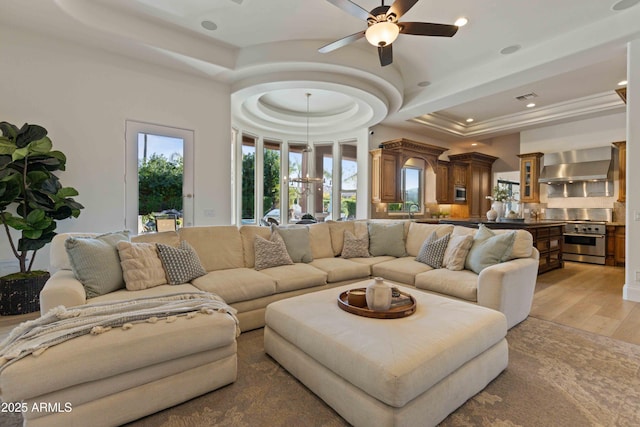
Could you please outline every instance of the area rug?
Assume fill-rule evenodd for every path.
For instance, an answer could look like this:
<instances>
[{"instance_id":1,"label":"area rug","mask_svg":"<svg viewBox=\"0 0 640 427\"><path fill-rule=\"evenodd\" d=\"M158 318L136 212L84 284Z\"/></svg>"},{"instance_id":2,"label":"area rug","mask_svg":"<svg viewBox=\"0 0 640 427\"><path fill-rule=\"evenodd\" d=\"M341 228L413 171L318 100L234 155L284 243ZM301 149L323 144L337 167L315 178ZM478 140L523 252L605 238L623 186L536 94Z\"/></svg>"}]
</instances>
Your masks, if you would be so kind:
<instances>
[{"instance_id":1,"label":"area rug","mask_svg":"<svg viewBox=\"0 0 640 427\"><path fill-rule=\"evenodd\" d=\"M510 351L509 367L480 393L468 401L441 423L441 427L502 426L640 426L640 346L634 345L530 317L524 322L510 330L507 337ZM311 392L264 353L262 329L241 334L238 341L238 380L231 385L129 424L136 427L239 426L344 426L349 425ZM5 418L2 426L17 426L16 421Z\"/></svg>"}]
</instances>

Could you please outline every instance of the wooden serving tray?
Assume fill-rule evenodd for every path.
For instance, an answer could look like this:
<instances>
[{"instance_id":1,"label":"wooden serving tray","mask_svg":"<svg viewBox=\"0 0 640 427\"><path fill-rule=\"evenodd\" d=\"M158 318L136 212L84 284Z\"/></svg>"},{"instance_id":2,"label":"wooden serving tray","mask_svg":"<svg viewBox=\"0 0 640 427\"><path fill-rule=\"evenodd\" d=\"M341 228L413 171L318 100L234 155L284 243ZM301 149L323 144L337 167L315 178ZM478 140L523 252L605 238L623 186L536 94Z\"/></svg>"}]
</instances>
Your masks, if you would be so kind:
<instances>
[{"instance_id":1,"label":"wooden serving tray","mask_svg":"<svg viewBox=\"0 0 640 427\"><path fill-rule=\"evenodd\" d=\"M349 305L347 297L347 291L340 293L340 294L337 300L338 306L343 310L356 315L373 318L386 319L400 318L412 315L416 310L416 301L414 297L407 293L400 291L401 294L410 297L410 302L405 305L393 307L386 311L376 311L366 308L362 308L350 305ZM361 290L366 291L366 288L356 288L355 290Z\"/></svg>"}]
</instances>

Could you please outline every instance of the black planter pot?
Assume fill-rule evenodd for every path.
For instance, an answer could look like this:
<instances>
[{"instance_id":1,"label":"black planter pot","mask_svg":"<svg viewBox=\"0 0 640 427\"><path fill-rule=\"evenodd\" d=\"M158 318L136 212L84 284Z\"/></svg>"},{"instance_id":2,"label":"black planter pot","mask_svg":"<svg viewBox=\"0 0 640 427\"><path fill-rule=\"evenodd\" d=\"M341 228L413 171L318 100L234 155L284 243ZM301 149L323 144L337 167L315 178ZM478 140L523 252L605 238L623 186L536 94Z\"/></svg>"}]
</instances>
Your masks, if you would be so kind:
<instances>
[{"instance_id":1,"label":"black planter pot","mask_svg":"<svg viewBox=\"0 0 640 427\"><path fill-rule=\"evenodd\" d=\"M6 277L0 278L0 315L16 315L30 313L40 310L39 299L39 294L50 275L47 271L40 274L25 278L8 278Z\"/></svg>"}]
</instances>

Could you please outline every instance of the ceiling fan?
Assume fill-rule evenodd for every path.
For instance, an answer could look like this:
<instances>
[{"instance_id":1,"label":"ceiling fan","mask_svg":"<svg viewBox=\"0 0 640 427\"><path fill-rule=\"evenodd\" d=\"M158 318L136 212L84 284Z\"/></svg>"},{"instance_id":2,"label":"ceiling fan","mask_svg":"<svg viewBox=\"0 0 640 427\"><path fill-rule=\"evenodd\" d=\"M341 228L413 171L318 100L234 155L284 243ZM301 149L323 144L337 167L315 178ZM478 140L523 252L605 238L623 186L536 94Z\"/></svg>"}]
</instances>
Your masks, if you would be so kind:
<instances>
[{"instance_id":1,"label":"ceiling fan","mask_svg":"<svg viewBox=\"0 0 640 427\"><path fill-rule=\"evenodd\" d=\"M381 67L391 64L393 60L392 49L392 44L400 33L405 34L429 36L451 37L456 34L459 26L443 24L418 22L397 22L401 17L419 1L417 0L397 0L390 6L384 5L384 0L380 6L368 11L349 0L326 0L344 11L358 18L367 21L368 27L365 31L361 31L345 37L319 48L320 53L327 53L347 45L364 37L373 45L378 47L378 51Z\"/></svg>"}]
</instances>

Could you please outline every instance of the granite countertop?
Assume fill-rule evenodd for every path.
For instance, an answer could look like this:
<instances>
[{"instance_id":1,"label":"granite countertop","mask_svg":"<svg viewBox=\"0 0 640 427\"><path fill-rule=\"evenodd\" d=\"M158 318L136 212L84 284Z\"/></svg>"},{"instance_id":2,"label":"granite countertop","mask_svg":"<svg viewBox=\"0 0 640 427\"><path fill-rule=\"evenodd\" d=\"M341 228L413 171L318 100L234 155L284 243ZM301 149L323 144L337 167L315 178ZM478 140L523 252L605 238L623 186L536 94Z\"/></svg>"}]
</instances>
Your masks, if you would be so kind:
<instances>
[{"instance_id":1,"label":"granite countertop","mask_svg":"<svg viewBox=\"0 0 640 427\"><path fill-rule=\"evenodd\" d=\"M449 219L443 219L439 222L445 224L474 225L483 224L497 228L536 228L556 226L563 226L566 221L536 220L514 221L504 220L506 221L489 221L485 219L454 218L453 218Z\"/></svg>"}]
</instances>

